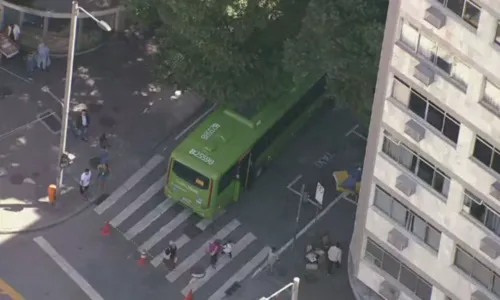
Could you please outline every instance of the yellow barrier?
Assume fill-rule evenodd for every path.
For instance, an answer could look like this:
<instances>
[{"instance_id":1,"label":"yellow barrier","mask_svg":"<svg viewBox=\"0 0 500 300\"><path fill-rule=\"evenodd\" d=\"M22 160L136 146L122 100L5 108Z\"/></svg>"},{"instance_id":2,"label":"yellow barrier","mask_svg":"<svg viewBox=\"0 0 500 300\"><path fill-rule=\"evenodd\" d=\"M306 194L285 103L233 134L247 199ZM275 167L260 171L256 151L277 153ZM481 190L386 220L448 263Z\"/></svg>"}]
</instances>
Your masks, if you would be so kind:
<instances>
[{"instance_id":1,"label":"yellow barrier","mask_svg":"<svg viewBox=\"0 0 500 300\"><path fill-rule=\"evenodd\" d=\"M1 278L0 281L0 295L5 295L9 297L10 297L11 300L25 300L25 298L9 285L4 281ZM1 298L3 299L4 298L0 297Z\"/></svg>"}]
</instances>

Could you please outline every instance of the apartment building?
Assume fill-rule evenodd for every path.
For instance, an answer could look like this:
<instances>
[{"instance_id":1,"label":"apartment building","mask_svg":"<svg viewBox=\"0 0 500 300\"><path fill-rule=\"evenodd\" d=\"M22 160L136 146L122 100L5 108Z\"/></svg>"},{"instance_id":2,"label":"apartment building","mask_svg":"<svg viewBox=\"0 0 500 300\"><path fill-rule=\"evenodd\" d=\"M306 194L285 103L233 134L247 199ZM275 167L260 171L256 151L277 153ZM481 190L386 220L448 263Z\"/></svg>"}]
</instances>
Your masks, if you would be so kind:
<instances>
[{"instance_id":1,"label":"apartment building","mask_svg":"<svg viewBox=\"0 0 500 300\"><path fill-rule=\"evenodd\" d=\"M350 250L354 276L385 299L446 300L473 300L500 299L500 0L390 0L365 162L354 232Z\"/></svg>"}]
</instances>

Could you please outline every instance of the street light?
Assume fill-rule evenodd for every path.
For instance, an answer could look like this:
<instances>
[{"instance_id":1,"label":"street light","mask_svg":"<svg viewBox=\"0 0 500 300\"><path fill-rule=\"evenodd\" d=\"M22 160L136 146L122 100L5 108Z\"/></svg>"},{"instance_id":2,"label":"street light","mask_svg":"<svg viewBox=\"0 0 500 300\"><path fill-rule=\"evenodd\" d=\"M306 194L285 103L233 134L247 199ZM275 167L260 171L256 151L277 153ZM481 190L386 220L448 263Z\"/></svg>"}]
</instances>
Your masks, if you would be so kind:
<instances>
[{"instance_id":1,"label":"street light","mask_svg":"<svg viewBox=\"0 0 500 300\"><path fill-rule=\"evenodd\" d=\"M63 182L63 178L64 166L61 161L65 154L66 150L66 146L68 126L69 109L70 105L72 80L76 41L78 15L81 11L98 24L98 26L103 30L108 32L112 30L111 26L103 20L98 19L90 13L78 5L77 1L73 1L71 14L70 33L68 51L66 77L65 87L62 116L62 124L60 140L59 157L59 172L57 180L57 193L60 193Z\"/></svg>"}]
</instances>

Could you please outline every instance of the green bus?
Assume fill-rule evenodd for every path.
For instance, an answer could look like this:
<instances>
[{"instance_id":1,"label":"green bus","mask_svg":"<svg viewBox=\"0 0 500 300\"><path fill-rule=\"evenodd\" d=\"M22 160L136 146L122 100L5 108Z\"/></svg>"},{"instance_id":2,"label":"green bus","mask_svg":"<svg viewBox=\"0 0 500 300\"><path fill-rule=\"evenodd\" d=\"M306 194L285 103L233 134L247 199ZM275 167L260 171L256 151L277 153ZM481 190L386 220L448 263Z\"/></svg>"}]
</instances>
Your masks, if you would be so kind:
<instances>
[{"instance_id":1,"label":"green bus","mask_svg":"<svg viewBox=\"0 0 500 300\"><path fill-rule=\"evenodd\" d=\"M310 117L324 103L325 75L318 80L318 76L306 84L296 86L276 101L269 104L260 111L248 118L229 109L219 108L212 113L172 151L167 172L165 191L166 196L181 203L185 206L192 208L195 213L208 219L231 203L239 199L241 191L249 188L253 180L260 176L262 172Z\"/></svg>"}]
</instances>

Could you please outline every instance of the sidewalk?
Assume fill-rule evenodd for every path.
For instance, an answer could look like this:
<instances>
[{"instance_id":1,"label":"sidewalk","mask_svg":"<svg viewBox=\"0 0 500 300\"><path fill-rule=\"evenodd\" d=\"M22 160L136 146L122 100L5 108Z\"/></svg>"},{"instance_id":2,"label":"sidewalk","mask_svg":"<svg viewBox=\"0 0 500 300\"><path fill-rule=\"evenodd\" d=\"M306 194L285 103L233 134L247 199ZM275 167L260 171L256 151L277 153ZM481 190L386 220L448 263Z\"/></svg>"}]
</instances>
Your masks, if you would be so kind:
<instances>
[{"instance_id":1,"label":"sidewalk","mask_svg":"<svg viewBox=\"0 0 500 300\"><path fill-rule=\"evenodd\" d=\"M158 150L163 150L165 141L176 135L189 119L198 114L205 104L204 98L188 92L177 99L170 98L173 92L171 87L158 85L153 82L151 61L145 55L141 44L127 44L116 42L104 46L95 52L76 58L71 107L73 118L83 107L90 112L89 142L83 142L68 132L67 151L76 155L74 163L65 169L63 193L57 201L58 206L54 208L47 201L47 186L55 183L58 171L59 136L61 113L61 99L64 89L65 59L54 59L50 72L38 72L31 83L24 77L24 62L20 60L9 61L1 66L0 81L11 90L13 94L0 101L0 203L0 233L12 233L29 230L39 230L74 216L90 205L82 201L77 189L80 175L86 167L95 170L101 153L97 141L102 132L107 133L111 146L109 154L111 173L104 196L122 183ZM44 123L37 117L45 111L53 112L55 117ZM48 86L50 93L42 91L42 86Z\"/></svg>"}]
</instances>

